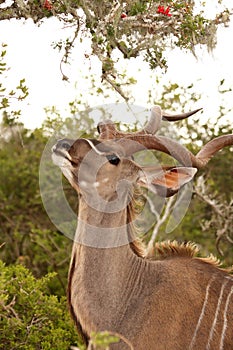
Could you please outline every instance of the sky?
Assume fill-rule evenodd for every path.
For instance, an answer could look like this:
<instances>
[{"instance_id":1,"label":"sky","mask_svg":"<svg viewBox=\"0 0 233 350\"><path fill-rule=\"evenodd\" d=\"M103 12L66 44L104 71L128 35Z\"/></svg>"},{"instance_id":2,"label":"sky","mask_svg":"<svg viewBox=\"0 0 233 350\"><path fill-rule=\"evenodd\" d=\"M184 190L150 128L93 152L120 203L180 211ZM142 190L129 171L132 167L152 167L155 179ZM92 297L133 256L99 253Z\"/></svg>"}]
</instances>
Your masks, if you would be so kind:
<instances>
[{"instance_id":1,"label":"sky","mask_svg":"<svg viewBox=\"0 0 233 350\"><path fill-rule=\"evenodd\" d=\"M91 53L88 39L84 40L82 44L78 44L72 52L71 66L63 66L64 73L70 77L70 83L62 81L60 69L61 53L53 49L52 43L66 38L70 30L54 19L46 20L40 27L35 26L32 21L0 21L0 38L1 42L8 44L7 53L7 63L10 69L7 73L7 78L6 82L9 87L14 88L22 78L26 78L26 84L29 88L29 98L18 106L22 109L21 121L29 128L40 126L45 117L44 107L55 105L64 116L68 104L81 94L84 100L91 106L107 103L114 103L118 97L114 94L107 98L90 95L91 83L84 77L94 74L97 82L101 88L100 74L102 70L98 61L95 57L84 58ZM168 69L166 73L160 75L161 84L165 84L170 81L183 85L194 83L197 91L203 97L201 101L204 105L206 115L210 116L215 113L220 103L218 91L219 80L225 79L227 87L231 87L233 80L233 51L231 47L233 35L233 20L228 28L219 28L218 33L218 43L214 52L210 54L204 49L197 50L198 61L192 54L182 52L178 49L167 52L168 62ZM154 76L140 58L132 61L119 63L126 69L129 76L134 76L137 80L137 84L131 88L136 104L148 107L148 89L152 89L152 93L156 99L157 87ZM232 91L229 95L227 103L231 104L233 100ZM139 73L137 67L141 68Z\"/></svg>"}]
</instances>

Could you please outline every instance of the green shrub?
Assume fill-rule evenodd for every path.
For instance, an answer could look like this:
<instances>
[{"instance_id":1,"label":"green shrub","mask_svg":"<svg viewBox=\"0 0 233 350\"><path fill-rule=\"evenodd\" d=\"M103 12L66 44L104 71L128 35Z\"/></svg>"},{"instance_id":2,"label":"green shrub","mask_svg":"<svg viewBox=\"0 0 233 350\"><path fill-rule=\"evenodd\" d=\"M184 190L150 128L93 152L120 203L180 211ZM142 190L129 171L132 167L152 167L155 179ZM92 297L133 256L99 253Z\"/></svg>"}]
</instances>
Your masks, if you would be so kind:
<instances>
[{"instance_id":1,"label":"green shrub","mask_svg":"<svg viewBox=\"0 0 233 350\"><path fill-rule=\"evenodd\" d=\"M67 305L65 297L58 299L58 296L48 294L48 285L55 274L51 273L40 279L36 279L31 272L21 265L14 265L6 266L0 260L0 349L46 350L69 350L71 345L75 345L78 341L76 331L67 310Z\"/></svg>"}]
</instances>

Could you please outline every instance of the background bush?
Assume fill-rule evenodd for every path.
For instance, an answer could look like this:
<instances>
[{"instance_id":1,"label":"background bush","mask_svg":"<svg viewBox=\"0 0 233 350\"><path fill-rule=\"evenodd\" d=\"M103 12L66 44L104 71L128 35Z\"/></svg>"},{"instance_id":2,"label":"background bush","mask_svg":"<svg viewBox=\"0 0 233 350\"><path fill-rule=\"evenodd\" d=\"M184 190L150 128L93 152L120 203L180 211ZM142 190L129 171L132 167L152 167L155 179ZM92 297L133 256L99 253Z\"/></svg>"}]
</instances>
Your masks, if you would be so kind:
<instances>
[{"instance_id":1,"label":"background bush","mask_svg":"<svg viewBox=\"0 0 233 350\"><path fill-rule=\"evenodd\" d=\"M40 278L35 278L30 271L23 266L15 264L7 266L0 260L0 332L1 336L0 349L37 350L47 350L52 349L54 350L69 349L71 344L77 344L78 338L67 310L66 297L59 298L49 293L49 285L55 276L55 272Z\"/></svg>"}]
</instances>

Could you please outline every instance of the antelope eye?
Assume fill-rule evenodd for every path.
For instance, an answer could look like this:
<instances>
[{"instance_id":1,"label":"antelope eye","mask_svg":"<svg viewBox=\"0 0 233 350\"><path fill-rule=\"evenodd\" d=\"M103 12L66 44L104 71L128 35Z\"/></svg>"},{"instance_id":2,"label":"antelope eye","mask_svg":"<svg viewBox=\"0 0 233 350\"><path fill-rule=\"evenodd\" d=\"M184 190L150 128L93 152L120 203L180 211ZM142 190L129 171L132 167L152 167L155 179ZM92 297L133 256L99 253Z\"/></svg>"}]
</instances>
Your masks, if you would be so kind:
<instances>
[{"instance_id":1,"label":"antelope eye","mask_svg":"<svg viewBox=\"0 0 233 350\"><path fill-rule=\"evenodd\" d=\"M118 157L114 154L112 155L107 155L106 157L108 160L110 164L114 165L118 165L120 161L119 157Z\"/></svg>"}]
</instances>

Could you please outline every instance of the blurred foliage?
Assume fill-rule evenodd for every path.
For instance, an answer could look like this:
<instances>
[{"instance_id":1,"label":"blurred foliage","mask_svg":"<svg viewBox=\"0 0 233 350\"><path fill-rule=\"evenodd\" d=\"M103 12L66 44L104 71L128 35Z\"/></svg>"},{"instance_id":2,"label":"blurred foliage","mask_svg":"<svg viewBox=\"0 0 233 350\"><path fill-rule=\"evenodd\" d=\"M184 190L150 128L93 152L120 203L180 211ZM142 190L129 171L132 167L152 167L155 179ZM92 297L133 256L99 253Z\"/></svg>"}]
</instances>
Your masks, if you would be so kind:
<instances>
[{"instance_id":1,"label":"blurred foliage","mask_svg":"<svg viewBox=\"0 0 233 350\"><path fill-rule=\"evenodd\" d=\"M59 298L49 293L48 283L49 285L56 274L54 273L47 275L40 279L36 279L31 272L21 265L16 264L7 266L0 260L0 345L0 349L45 350L53 349L54 350L69 349L71 344L77 344L78 339L67 309L66 297Z\"/></svg>"},{"instance_id":2,"label":"blurred foliage","mask_svg":"<svg viewBox=\"0 0 233 350\"><path fill-rule=\"evenodd\" d=\"M97 333L92 333L91 336L91 343L93 350L108 350L110 344L118 343L119 341L119 337L115 336L117 335L110 334L107 332L101 332Z\"/></svg>"}]
</instances>

